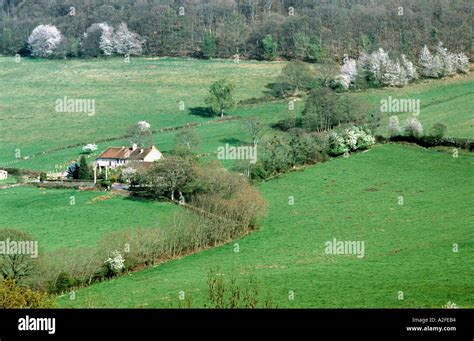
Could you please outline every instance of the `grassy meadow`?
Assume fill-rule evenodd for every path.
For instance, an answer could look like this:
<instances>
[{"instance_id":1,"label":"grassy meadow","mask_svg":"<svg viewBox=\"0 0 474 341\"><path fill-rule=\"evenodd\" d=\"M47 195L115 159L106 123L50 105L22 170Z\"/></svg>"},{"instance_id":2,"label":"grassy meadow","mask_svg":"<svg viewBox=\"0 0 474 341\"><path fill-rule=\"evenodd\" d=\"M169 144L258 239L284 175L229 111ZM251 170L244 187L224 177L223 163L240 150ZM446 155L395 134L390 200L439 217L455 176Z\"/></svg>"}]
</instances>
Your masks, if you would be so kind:
<instances>
[{"instance_id":1,"label":"grassy meadow","mask_svg":"<svg viewBox=\"0 0 474 341\"><path fill-rule=\"evenodd\" d=\"M49 153L41 154L52 149L79 143L85 144L106 138L117 138L124 135L127 128L140 120L147 120L155 130L195 122L203 122L214 119L193 114L191 109L205 106L204 99L210 84L217 79L225 78L236 84L236 101L262 96L266 90L265 85L274 81L285 63L279 62L269 62L213 60L206 61L166 58L133 58L129 64L118 58L99 60L74 60L54 61L25 59L18 63L12 58L2 57L0 61L0 74L2 78L2 90L0 94L0 134L2 138L0 146L0 166L26 168L53 172L55 165L65 165L78 158L82 147L73 147ZM474 120L471 107L474 97L474 80L472 75L433 81L423 81L401 89L393 88L355 92L350 95L359 97L373 108L380 108L380 99L395 98L411 98L420 99L421 112L420 119L427 131L435 122L444 122L448 127L448 135L458 137L474 137ZM197 153L215 153L218 146L228 143L235 144L248 140L240 122L230 121L213 125L206 125L195 129L202 141ZM286 101L238 106L229 112L236 117L257 117L269 125L290 115ZM89 116L85 113L55 113L55 101L65 96L71 98L94 99L96 103L96 116ZM163 132L154 134L155 145L162 151L170 151L175 145L175 132ZM110 146L130 145L128 140L119 139L98 144L99 149L93 157ZM388 118L391 114L386 113L383 118L380 132L385 134ZM298 115L304 107L304 101L298 101L295 110ZM17 160L15 153L18 148L25 159ZM179 101L184 101L185 109L179 110ZM410 114L400 114L401 123ZM41 153L31 158L27 157L36 153Z\"/></svg>"},{"instance_id":2,"label":"grassy meadow","mask_svg":"<svg viewBox=\"0 0 474 341\"><path fill-rule=\"evenodd\" d=\"M276 62L270 63L219 61L201 61L166 58L133 58L130 63L126 63L120 58L113 58L105 60L73 60L55 61L23 59L19 64L12 58L0 58L0 74L2 78L2 89L0 93L0 133L2 140L0 147L0 164L15 160L15 150L19 148L23 156L77 143L90 143L102 138L117 137L124 135L127 128L138 121L144 120L150 123L153 129L176 126L192 122L202 122L210 118L190 114L189 109L204 106L204 98L211 83L217 79L224 78L231 80L236 84L236 101L261 95L265 85L277 75L284 64ZM61 113L55 111L56 100L66 96L70 98L95 99L96 114L90 117L85 113ZM181 111L179 107L180 100L184 102L185 110ZM38 167L47 166L39 160ZM26 168L36 164L25 163ZM121 144L117 141L114 145Z\"/></svg>"},{"instance_id":3,"label":"grassy meadow","mask_svg":"<svg viewBox=\"0 0 474 341\"><path fill-rule=\"evenodd\" d=\"M96 245L105 234L115 231L134 228L161 227L166 228L173 217L173 213L181 208L169 203L132 200L127 197L100 192L54 189L41 189L34 187L16 187L0 190L0 203L1 207L0 222L0 228L13 228L29 232L38 240L40 249L47 251L62 248L91 247Z\"/></svg>"},{"instance_id":4,"label":"grassy meadow","mask_svg":"<svg viewBox=\"0 0 474 341\"><path fill-rule=\"evenodd\" d=\"M207 292L206 278L210 268L217 266L224 275L236 274L241 278L255 277L259 283L262 297L270 296L275 307L388 307L392 308L423 307L439 308L450 300L462 307L474 307L474 283L471 270L474 265L474 245L470 238L474 213L473 179L474 159L473 155L454 158L448 154L415 147L388 144L376 146L370 151L353 155L348 158L340 158L264 183L259 187L269 204L268 216L262 220L260 229L245 237L224 246L208 250L80 290L76 294L76 299L71 301L67 295L57 299L61 307L178 307L178 292L183 291L192 297L193 306L198 307L204 305ZM365 257L361 259L348 255L325 255L323 243L334 238L341 240L365 240ZM453 252L453 243L459 244L459 252ZM290 290L295 293L294 301L288 299ZM289 205L289 196L294 196L294 205ZM234 252L235 243L239 244L240 252ZM399 291L403 292L404 300L398 300ZM403 205L399 205L399 196L403 196Z\"/></svg>"},{"instance_id":5,"label":"grassy meadow","mask_svg":"<svg viewBox=\"0 0 474 341\"><path fill-rule=\"evenodd\" d=\"M195 307L202 307L206 301L208 271L216 265L225 276L236 275L243 280L252 276L259 282L261 298L270 297L275 307L387 307L391 308L428 307L438 308L450 301L462 307L474 307L474 244L471 237L474 218L474 155L463 151L456 159L450 153L397 144L375 145L371 150L331 160L257 185L269 206L267 216L260 221L258 230L236 241L78 290L74 301L66 295L58 298L60 307L178 307L178 292L185 291ZM285 63L275 62L176 59L172 58L133 58L129 64L118 58L91 60L45 60L23 59L19 64L12 58L0 57L0 166L52 171L58 164L64 168L82 152L80 146L48 152L53 149L70 145L92 143L105 138L118 138L112 141L97 143L100 150L88 156L90 162L107 147L130 145L129 141L120 138L129 126L141 120L149 122L154 130L217 119L193 114L193 108L202 108L210 84L222 77L235 83L235 101L261 97L266 93L265 85L275 81ZM106 233L126 229L169 226L175 212L181 208L167 203L140 201L104 192L48 189L26 186L0 189L0 228L14 228L30 232L38 239L43 250L95 246ZM448 126L448 136L474 138L474 75L470 75L437 80L419 81L404 88L391 88L351 92L350 96L359 97L373 108L380 108L380 99L396 98L419 99L421 107L420 120L427 132L433 123L442 122ZM196 127L196 132L202 140L197 152L209 154L208 159L214 158L218 147L227 143L237 145L250 140L240 121L247 117L257 117L266 124L269 132L273 123L290 115L299 115L305 106L303 100L296 102L296 113L289 113L287 101L239 105L228 113L238 119ZM364 240L366 257L325 255L324 242L334 240ZM95 99L97 114L55 112L55 101L65 96L75 99ZM166 131L154 134L153 139L158 149L165 152L172 150L176 143L175 132ZM383 116L380 132L384 135L390 113ZM15 153L18 148L25 159L16 159ZM14 179L0 181L0 186L11 184ZM452 252L453 244L459 244L459 252ZM184 101L185 109L179 110L179 101ZM409 116L399 113L401 123ZM240 252L234 252L235 243L239 244ZM289 299L289 292L295 292L295 299ZM232 166L233 161L224 161L226 167ZM289 205L289 197L294 197L294 205ZM73 195L76 204L69 204ZM400 290L405 299L398 299Z\"/></svg>"}]
</instances>

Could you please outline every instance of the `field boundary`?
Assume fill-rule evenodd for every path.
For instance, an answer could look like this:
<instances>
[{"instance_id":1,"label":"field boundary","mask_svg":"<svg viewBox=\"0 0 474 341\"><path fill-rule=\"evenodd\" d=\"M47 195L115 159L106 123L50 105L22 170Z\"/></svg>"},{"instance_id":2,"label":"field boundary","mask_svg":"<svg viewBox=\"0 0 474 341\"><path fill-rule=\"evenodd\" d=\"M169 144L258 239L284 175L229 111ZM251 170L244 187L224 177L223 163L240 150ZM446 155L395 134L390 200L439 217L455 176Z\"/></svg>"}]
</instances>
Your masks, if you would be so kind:
<instances>
[{"instance_id":1,"label":"field boundary","mask_svg":"<svg viewBox=\"0 0 474 341\"><path fill-rule=\"evenodd\" d=\"M218 124L225 123L229 121L236 121L242 118L239 116L227 116L223 117L219 117L215 119L202 122L197 122L171 127L166 127L150 131L153 134L157 134L166 132L175 131L188 128L192 128L204 126L210 124ZM43 155L45 155L60 151L82 146L88 144L84 142L72 144L65 146L59 147L36 153L23 157L24 158L5 162L0 164L1 167L5 167L9 165L32 159L33 158ZM131 135L123 135L119 136L104 138L94 141L94 143L101 143L114 141L129 138Z\"/></svg>"}]
</instances>

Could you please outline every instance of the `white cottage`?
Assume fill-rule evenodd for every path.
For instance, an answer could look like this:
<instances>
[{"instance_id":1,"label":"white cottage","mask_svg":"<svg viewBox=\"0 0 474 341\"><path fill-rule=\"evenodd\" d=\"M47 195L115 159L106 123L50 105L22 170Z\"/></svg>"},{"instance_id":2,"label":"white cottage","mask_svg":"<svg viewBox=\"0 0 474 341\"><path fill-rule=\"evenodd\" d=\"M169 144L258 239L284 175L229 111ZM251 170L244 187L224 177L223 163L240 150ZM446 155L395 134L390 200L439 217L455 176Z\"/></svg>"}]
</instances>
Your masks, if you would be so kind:
<instances>
[{"instance_id":1,"label":"white cottage","mask_svg":"<svg viewBox=\"0 0 474 341\"><path fill-rule=\"evenodd\" d=\"M3 180L8 178L8 172L5 170L0 170L0 180Z\"/></svg>"},{"instance_id":2,"label":"white cottage","mask_svg":"<svg viewBox=\"0 0 474 341\"><path fill-rule=\"evenodd\" d=\"M122 167L132 162L147 163L151 163L162 158L162 153L154 146L147 148L142 148L134 144L131 148L121 147L110 147L99 156L95 161L96 167L103 168L113 168Z\"/></svg>"}]
</instances>

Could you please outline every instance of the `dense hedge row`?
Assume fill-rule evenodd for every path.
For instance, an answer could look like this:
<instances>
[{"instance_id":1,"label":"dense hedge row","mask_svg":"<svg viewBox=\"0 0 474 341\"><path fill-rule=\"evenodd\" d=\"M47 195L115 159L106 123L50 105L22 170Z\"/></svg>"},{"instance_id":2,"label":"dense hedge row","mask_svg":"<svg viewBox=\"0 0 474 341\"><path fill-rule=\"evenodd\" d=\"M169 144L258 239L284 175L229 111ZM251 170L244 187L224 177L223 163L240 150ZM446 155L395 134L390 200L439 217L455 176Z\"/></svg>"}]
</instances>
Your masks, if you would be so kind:
<instances>
[{"instance_id":1,"label":"dense hedge row","mask_svg":"<svg viewBox=\"0 0 474 341\"><path fill-rule=\"evenodd\" d=\"M399 135L388 138L383 136L377 136L377 141L382 143L387 142L405 142L414 143L421 146L426 148L440 146L452 147L474 151L474 139L462 138L447 137L423 136L419 137Z\"/></svg>"}]
</instances>

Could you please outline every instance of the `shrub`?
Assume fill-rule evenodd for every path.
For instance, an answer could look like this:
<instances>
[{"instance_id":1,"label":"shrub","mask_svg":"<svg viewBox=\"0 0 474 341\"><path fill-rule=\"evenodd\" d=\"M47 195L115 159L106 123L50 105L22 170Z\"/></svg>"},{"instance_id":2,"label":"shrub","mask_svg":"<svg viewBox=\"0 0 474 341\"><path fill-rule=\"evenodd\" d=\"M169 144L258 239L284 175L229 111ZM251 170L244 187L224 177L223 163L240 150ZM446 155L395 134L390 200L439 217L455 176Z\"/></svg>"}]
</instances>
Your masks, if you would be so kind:
<instances>
[{"instance_id":1,"label":"shrub","mask_svg":"<svg viewBox=\"0 0 474 341\"><path fill-rule=\"evenodd\" d=\"M333 132L329 134L326 142L328 154L336 156L343 154L347 152L356 150L361 149L365 149L376 143L375 142L375 138L370 134L364 130L357 127L352 127L338 132Z\"/></svg>"},{"instance_id":2,"label":"shrub","mask_svg":"<svg viewBox=\"0 0 474 341\"><path fill-rule=\"evenodd\" d=\"M121 254L118 250L116 250L112 252L111 257L108 257L104 262L109 271L110 274L113 275L119 274L123 269L124 267L124 259Z\"/></svg>"},{"instance_id":3,"label":"shrub","mask_svg":"<svg viewBox=\"0 0 474 341\"><path fill-rule=\"evenodd\" d=\"M421 136L423 133L423 128L421 123L415 116L408 118L405 123L404 129L405 135L417 137Z\"/></svg>"},{"instance_id":4,"label":"shrub","mask_svg":"<svg viewBox=\"0 0 474 341\"><path fill-rule=\"evenodd\" d=\"M430 78L439 78L456 74L456 72L463 73L467 73L469 70L469 60L465 54L461 52L457 54L455 54L449 51L444 47L442 42L439 42L436 48L436 54L432 55L426 45L422 48L419 59L420 68L420 72L422 76Z\"/></svg>"},{"instance_id":5,"label":"shrub","mask_svg":"<svg viewBox=\"0 0 474 341\"><path fill-rule=\"evenodd\" d=\"M329 154L332 155L340 155L345 153L349 151L349 147L347 146L345 141L344 138L335 132L333 132L329 134L327 142L327 149Z\"/></svg>"},{"instance_id":6,"label":"shrub","mask_svg":"<svg viewBox=\"0 0 474 341\"><path fill-rule=\"evenodd\" d=\"M71 276L71 275L66 272L61 272L58 276L55 281L51 281L49 284L49 289L48 287L49 292L56 293L62 293L66 291L73 286L74 286L76 281Z\"/></svg>"},{"instance_id":7,"label":"shrub","mask_svg":"<svg viewBox=\"0 0 474 341\"><path fill-rule=\"evenodd\" d=\"M389 118L389 124L388 129L390 136L395 136L400 134L401 133L401 129L398 116L394 115Z\"/></svg>"},{"instance_id":8,"label":"shrub","mask_svg":"<svg viewBox=\"0 0 474 341\"><path fill-rule=\"evenodd\" d=\"M37 270L38 262L38 258L34 258L35 255L17 252L13 253L0 253L0 276L4 278L11 278L19 281L33 274ZM19 248L20 243L32 243L36 242L35 238L28 233L13 229L0 229L0 241L6 242L16 242Z\"/></svg>"},{"instance_id":9,"label":"shrub","mask_svg":"<svg viewBox=\"0 0 474 341\"><path fill-rule=\"evenodd\" d=\"M105 189L109 190L111 188L112 184L113 183L109 180L103 180L100 182L100 186Z\"/></svg>"},{"instance_id":10,"label":"shrub","mask_svg":"<svg viewBox=\"0 0 474 341\"><path fill-rule=\"evenodd\" d=\"M348 90L351 85L352 87L355 83L356 78L358 73L357 70L356 60L349 58L345 58L343 66L341 68L341 73L338 79L338 81L345 90Z\"/></svg>"},{"instance_id":11,"label":"shrub","mask_svg":"<svg viewBox=\"0 0 474 341\"><path fill-rule=\"evenodd\" d=\"M44 172L42 172L41 171L40 176L39 178L40 182L45 182L43 181L47 180L47 174Z\"/></svg>"},{"instance_id":12,"label":"shrub","mask_svg":"<svg viewBox=\"0 0 474 341\"><path fill-rule=\"evenodd\" d=\"M121 23L118 27L114 36L112 44L117 54L124 55L140 55L142 52L142 46L144 42L139 35L133 32L129 31L126 23Z\"/></svg>"},{"instance_id":13,"label":"shrub","mask_svg":"<svg viewBox=\"0 0 474 341\"><path fill-rule=\"evenodd\" d=\"M41 308L52 308L56 306L54 298L49 296L46 292L34 291L28 288L19 287L15 279L8 278L3 280L0 284L0 308L5 308L9 309L14 308L30 308L34 309Z\"/></svg>"},{"instance_id":14,"label":"shrub","mask_svg":"<svg viewBox=\"0 0 474 341\"><path fill-rule=\"evenodd\" d=\"M264 39L262 40L263 58L270 61L275 59L277 54L277 43L273 41L273 40L271 35L266 35Z\"/></svg>"},{"instance_id":15,"label":"shrub","mask_svg":"<svg viewBox=\"0 0 474 341\"><path fill-rule=\"evenodd\" d=\"M206 306L219 309L228 308L234 309L237 308L255 308L259 307L264 308L271 308L273 304L271 298L267 295L266 299L262 301L259 289L259 285L254 277L250 277L244 282L239 282L238 277L234 274L230 274L228 281L225 280L224 274L220 273L218 268L211 268L208 274L208 278L207 282L208 286L208 302Z\"/></svg>"},{"instance_id":16,"label":"shrub","mask_svg":"<svg viewBox=\"0 0 474 341\"><path fill-rule=\"evenodd\" d=\"M275 85L272 93L274 97L283 97L297 95L301 92L309 91L314 85L316 78L316 73L310 64L298 60L294 60L286 64L283 68L277 80L277 84Z\"/></svg>"},{"instance_id":17,"label":"shrub","mask_svg":"<svg viewBox=\"0 0 474 341\"><path fill-rule=\"evenodd\" d=\"M46 253L44 257L40 268L41 272L41 276L37 278L34 286L43 290L47 290L52 293L58 293L66 291L70 287L83 284L90 284L96 279L100 277L100 272L103 267L103 260L106 255L102 255L98 249L90 248L76 248L74 249L64 249L56 250Z\"/></svg>"},{"instance_id":18,"label":"shrub","mask_svg":"<svg viewBox=\"0 0 474 341\"><path fill-rule=\"evenodd\" d=\"M437 138L442 138L446 135L447 131L447 127L445 124L438 122L433 125L430 130L430 135Z\"/></svg>"},{"instance_id":19,"label":"shrub","mask_svg":"<svg viewBox=\"0 0 474 341\"><path fill-rule=\"evenodd\" d=\"M55 49L59 46L62 39L60 31L53 25L39 25L33 30L28 39L28 44L30 48L32 56L43 57L48 57L52 55Z\"/></svg>"},{"instance_id":20,"label":"shrub","mask_svg":"<svg viewBox=\"0 0 474 341\"><path fill-rule=\"evenodd\" d=\"M114 30L108 24L104 22L105 23L94 23L88 28L84 34L83 38L82 47L83 55L91 57L97 57L101 55L110 56L114 51Z\"/></svg>"},{"instance_id":21,"label":"shrub","mask_svg":"<svg viewBox=\"0 0 474 341\"><path fill-rule=\"evenodd\" d=\"M401 56L402 62L398 60L391 60L387 52L380 48L377 50L370 54L362 53L357 62L360 75L368 85L373 87L386 86L403 86L413 79L417 77L416 70L412 63L403 55Z\"/></svg>"}]
</instances>

